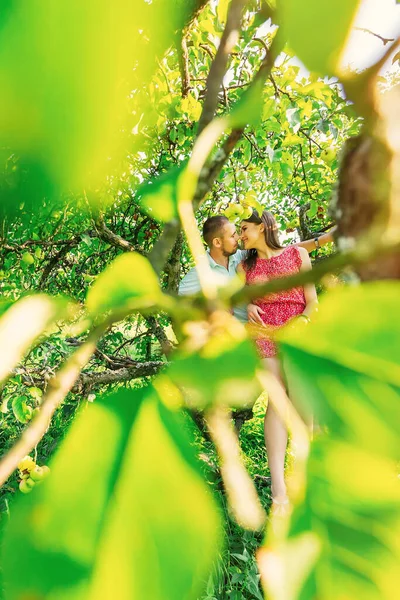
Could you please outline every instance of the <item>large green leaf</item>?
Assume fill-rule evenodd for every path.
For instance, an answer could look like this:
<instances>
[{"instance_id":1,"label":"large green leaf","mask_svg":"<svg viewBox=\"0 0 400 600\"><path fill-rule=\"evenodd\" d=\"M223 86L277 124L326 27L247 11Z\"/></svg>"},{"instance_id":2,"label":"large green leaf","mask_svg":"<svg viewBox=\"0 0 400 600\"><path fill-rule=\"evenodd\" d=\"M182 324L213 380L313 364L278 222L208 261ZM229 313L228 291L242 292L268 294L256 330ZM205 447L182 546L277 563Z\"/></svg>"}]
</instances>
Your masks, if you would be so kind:
<instances>
[{"instance_id":1,"label":"large green leaf","mask_svg":"<svg viewBox=\"0 0 400 600\"><path fill-rule=\"evenodd\" d=\"M157 276L149 262L145 257L135 252L128 252L117 257L97 279L89 290L87 297L87 309L94 315L112 309L117 310L122 308L135 309L151 306L161 299L162 295Z\"/></svg>"},{"instance_id":2,"label":"large green leaf","mask_svg":"<svg viewBox=\"0 0 400 600\"><path fill-rule=\"evenodd\" d=\"M184 391L190 404L194 406L203 408L215 403L230 406L241 406L253 402L261 392L257 383L255 373L260 361L253 346L249 340L234 336L231 331L227 330L212 337L198 352L194 352L182 350L177 354L168 371L168 375L176 385Z\"/></svg>"},{"instance_id":3,"label":"large green leaf","mask_svg":"<svg viewBox=\"0 0 400 600\"><path fill-rule=\"evenodd\" d=\"M106 0L87 0L83 3L78 0L41 0L28 2L15 2L9 5L0 32L1 87L3 91L0 101L0 126L2 143L30 160L42 179L67 187L97 185L110 170L110 157L117 161L121 158L123 129L129 128L128 117L134 113L138 117L149 108L144 105L140 90L150 79L156 65L155 56L160 56L173 41L177 31L181 31L196 2L117 0L111 4ZM139 147L142 137L138 134L135 139ZM136 93L127 101L133 89Z\"/></svg>"},{"instance_id":4,"label":"large green leaf","mask_svg":"<svg viewBox=\"0 0 400 600\"><path fill-rule=\"evenodd\" d=\"M139 198L141 206L154 218L162 222L167 222L177 217L178 213L177 209L178 203L177 192L178 180L183 168L183 166L173 168L153 181L147 183L139 190L140 198Z\"/></svg>"},{"instance_id":5,"label":"large green leaf","mask_svg":"<svg viewBox=\"0 0 400 600\"><path fill-rule=\"evenodd\" d=\"M326 599L358 597L370 600L392 600L400 585L399 563L400 559L400 488L396 474L396 464L400 458L398 435L400 427L400 324L397 318L400 283L376 283L335 291L323 300L314 323L300 331L288 331L283 337L282 345L286 368L293 395L299 401L311 406L327 433L320 434L312 446L308 467L304 504L298 506L293 515L289 541L308 532L317 537L321 547L320 556L300 595L289 597L304 600L320 596Z\"/></svg>"},{"instance_id":6,"label":"large green leaf","mask_svg":"<svg viewBox=\"0 0 400 600\"><path fill-rule=\"evenodd\" d=\"M261 78L253 84L248 91L244 92L241 98L235 105L229 115L229 123L232 128L239 128L244 127L247 125L258 126L261 120L263 111L263 92L264 82Z\"/></svg>"},{"instance_id":7,"label":"large green leaf","mask_svg":"<svg viewBox=\"0 0 400 600\"><path fill-rule=\"evenodd\" d=\"M281 0L278 4L279 20L283 31L283 35L297 55L311 71L315 71L323 75L331 75L338 74L338 65L356 13L360 4L360 0L337 0L333 2L329 0Z\"/></svg>"},{"instance_id":8,"label":"large green leaf","mask_svg":"<svg viewBox=\"0 0 400 600\"><path fill-rule=\"evenodd\" d=\"M204 482L178 415L170 412L158 400L151 388L134 391L121 391L111 396L98 400L79 415L64 443L51 464L51 474L41 486L15 504L3 546L3 565L7 600L25 597L57 598L103 598L169 600L196 599L215 557L219 541L219 514L213 499Z\"/></svg>"}]
</instances>

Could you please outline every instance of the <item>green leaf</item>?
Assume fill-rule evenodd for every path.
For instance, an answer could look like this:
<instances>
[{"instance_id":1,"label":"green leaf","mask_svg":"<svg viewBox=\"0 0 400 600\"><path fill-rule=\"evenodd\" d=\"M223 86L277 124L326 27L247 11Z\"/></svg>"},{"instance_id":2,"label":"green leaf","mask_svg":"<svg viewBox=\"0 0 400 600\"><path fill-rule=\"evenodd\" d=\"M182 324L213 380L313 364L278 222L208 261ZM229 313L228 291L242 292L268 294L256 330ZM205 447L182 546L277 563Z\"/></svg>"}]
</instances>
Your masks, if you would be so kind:
<instances>
[{"instance_id":1,"label":"green leaf","mask_svg":"<svg viewBox=\"0 0 400 600\"><path fill-rule=\"evenodd\" d=\"M226 21L230 0L218 0L217 7L217 13L218 19L221 24L225 23Z\"/></svg>"},{"instance_id":2,"label":"green leaf","mask_svg":"<svg viewBox=\"0 0 400 600\"><path fill-rule=\"evenodd\" d=\"M282 177L284 182L288 182L290 179L293 172L291 165L286 162L280 162L279 165Z\"/></svg>"},{"instance_id":3,"label":"green leaf","mask_svg":"<svg viewBox=\"0 0 400 600\"><path fill-rule=\"evenodd\" d=\"M177 206L178 202L177 197L178 181L187 163L178 167L171 168L168 172L149 182L142 186L138 191L139 195L140 204L150 216L162 222L167 222L177 217L178 213ZM170 136L174 133L175 141L177 138L177 134L176 130L172 130Z\"/></svg>"},{"instance_id":4,"label":"green leaf","mask_svg":"<svg viewBox=\"0 0 400 600\"><path fill-rule=\"evenodd\" d=\"M139 600L197 600L216 555L220 540L219 512L211 494L203 480L193 451L178 415L167 410L158 400L151 388L132 391L126 390L96 401L79 415L51 465L51 473L42 485L15 503L2 548L3 554L2 563L8 600L14 600L26 596L61 598Z\"/></svg>"},{"instance_id":5,"label":"green leaf","mask_svg":"<svg viewBox=\"0 0 400 600\"><path fill-rule=\"evenodd\" d=\"M310 219L314 218L316 216L318 208L317 202L315 200L311 199L310 202L310 207L308 211L307 212L307 217Z\"/></svg>"},{"instance_id":6,"label":"green leaf","mask_svg":"<svg viewBox=\"0 0 400 600\"><path fill-rule=\"evenodd\" d=\"M400 324L397 318L400 284L383 282L336 290L324 298L313 323L305 329L287 331L281 338L285 367L291 388L296 390L296 401L313 410L319 423L328 431L313 443L307 471L307 481L304 504L300 504L294 511L289 540L306 532L316 535L321 545L321 554L300 598L321 597L332 600L338 596L329 582L335 581L335 587L345 597L362 597L371 600L390 600L400 584L398 539L400 534L400 490L395 474L400 455L398 432L400 428L400 413L398 409L400 398Z\"/></svg>"},{"instance_id":7,"label":"green leaf","mask_svg":"<svg viewBox=\"0 0 400 600\"><path fill-rule=\"evenodd\" d=\"M27 398L24 396L18 396L13 398L12 404L12 408L14 415L19 422L26 424L30 419L32 415L32 408L27 405Z\"/></svg>"},{"instance_id":8,"label":"green leaf","mask_svg":"<svg viewBox=\"0 0 400 600\"><path fill-rule=\"evenodd\" d=\"M306 2L302 0L281 0L278 6L280 24L283 30L283 34L296 54L304 63L310 71L315 71L323 75L339 75L338 64L361 0L338 0L334 2L315 0L310 0Z\"/></svg>"},{"instance_id":9,"label":"green leaf","mask_svg":"<svg viewBox=\"0 0 400 600\"><path fill-rule=\"evenodd\" d=\"M235 338L232 332L226 331L218 334L215 338L211 338L199 352L193 354L182 351L178 354L168 370L168 375L175 384L184 391L191 405L203 408L215 403L231 406L242 406L247 402L253 402L260 392L255 376L256 369L259 365L259 360L251 342L241 337Z\"/></svg>"},{"instance_id":10,"label":"green leaf","mask_svg":"<svg viewBox=\"0 0 400 600\"><path fill-rule=\"evenodd\" d=\"M262 80L258 80L246 91L235 105L229 115L229 121L232 128L239 128L247 126L245 125L257 126L261 121L263 109L263 90L264 84Z\"/></svg>"},{"instance_id":11,"label":"green leaf","mask_svg":"<svg viewBox=\"0 0 400 600\"><path fill-rule=\"evenodd\" d=\"M118 135L128 123L130 113L142 114L145 105L144 94L138 93L127 103L127 98L131 90L140 90L150 79L155 68L157 56L161 56L174 40L177 31L182 30L195 5L194 1L176 3L171 1L146 3L141 0L116 0L111 11L108 0L87 0L84 6L79 0L61 1L44 0L36 4L23 5L13 2L0 33L0 58L4 66L0 75L0 84L4 92L0 101L0 125L3 143L18 153L34 157L39 181L47 181L51 187L74 188L93 186L105 182L105 175L110 173L110 155L114 159L113 168L125 153L122 135ZM137 150L143 142L143 136L139 135L129 142L137 144Z\"/></svg>"},{"instance_id":12,"label":"green leaf","mask_svg":"<svg viewBox=\"0 0 400 600\"><path fill-rule=\"evenodd\" d=\"M58 320L65 320L74 317L76 308L72 303L62 298L52 298L44 294L38 294L21 299L5 311L0 320L0 353L2 358L0 365L0 380L4 379L19 362L23 356L39 336L47 331Z\"/></svg>"},{"instance_id":13,"label":"green leaf","mask_svg":"<svg viewBox=\"0 0 400 600\"><path fill-rule=\"evenodd\" d=\"M283 342L298 347L311 354L315 354L332 360L355 371L384 380L394 385L400 386L400 368L397 351L400 343L400 321L392 316L396 314L396 305L400 291L400 284L396 282L387 283L376 282L359 286L332 291L326 298L314 320L312 327L307 330L309 335L313 330L316 334L304 336L300 332L286 331L283 338ZM340 330L336 325L340 318Z\"/></svg>"},{"instance_id":14,"label":"green leaf","mask_svg":"<svg viewBox=\"0 0 400 600\"><path fill-rule=\"evenodd\" d=\"M122 309L133 310L152 306L162 299L162 295L157 276L147 258L135 252L128 252L119 256L102 272L88 291L86 304L89 312L94 315L110 310L118 310Z\"/></svg>"},{"instance_id":15,"label":"green leaf","mask_svg":"<svg viewBox=\"0 0 400 600\"><path fill-rule=\"evenodd\" d=\"M28 390L32 398L37 399L35 400L40 400L43 394L42 390L40 388L34 387L29 387Z\"/></svg>"}]
</instances>

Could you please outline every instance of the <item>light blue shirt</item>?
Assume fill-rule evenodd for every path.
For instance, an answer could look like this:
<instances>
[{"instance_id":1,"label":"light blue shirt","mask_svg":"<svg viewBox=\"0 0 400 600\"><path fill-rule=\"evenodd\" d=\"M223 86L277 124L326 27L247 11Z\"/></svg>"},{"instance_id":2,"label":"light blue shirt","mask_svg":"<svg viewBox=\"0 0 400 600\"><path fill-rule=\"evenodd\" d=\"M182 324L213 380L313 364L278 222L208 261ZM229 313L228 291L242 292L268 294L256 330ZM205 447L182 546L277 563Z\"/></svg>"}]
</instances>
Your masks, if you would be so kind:
<instances>
[{"instance_id":1,"label":"light blue shirt","mask_svg":"<svg viewBox=\"0 0 400 600\"><path fill-rule=\"evenodd\" d=\"M208 260L218 287L221 287L227 284L230 280L236 276L236 270L239 263L243 261L246 255L246 251L242 250L237 250L236 253L228 258L228 268L216 263L209 253L207 251ZM201 288L199 279L196 267L192 267L182 279L179 286L179 295L193 295L199 292ZM234 307L234 314L237 319L242 322L247 322L248 318L247 313L247 305Z\"/></svg>"}]
</instances>

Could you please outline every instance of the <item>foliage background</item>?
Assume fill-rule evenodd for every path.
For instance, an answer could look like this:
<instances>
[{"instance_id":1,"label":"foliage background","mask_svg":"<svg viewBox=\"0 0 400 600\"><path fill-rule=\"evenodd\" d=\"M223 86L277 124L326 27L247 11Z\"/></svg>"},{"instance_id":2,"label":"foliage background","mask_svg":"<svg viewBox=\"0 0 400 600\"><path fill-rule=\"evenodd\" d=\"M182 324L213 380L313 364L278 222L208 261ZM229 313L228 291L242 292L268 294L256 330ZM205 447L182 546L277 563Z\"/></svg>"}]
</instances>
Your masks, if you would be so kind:
<instances>
[{"instance_id":1,"label":"foliage background","mask_svg":"<svg viewBox=\"0 0 400 600\"><path fill-rule=\"evenodd\" d=\"M138 588L121 569L121 598L148 595L145 577L155 578L152 598L263 598L260 575L264 577L264 590L269 598L329 598L335 581L343 597L390 598L397 584L395 563L399 547L390 531L398 531L398 491L391 481L391 467L397 458L393 435L398 387L398 343L393 334L396 287L342 289L336 277L323 280L319 290L326 299L326 316L308 333L289 336L283 347L298 387L320 413L329 435L312 446L308 466L295 500L294 516L279 539L238 526L226 495L215 447L184 410L188 441L180 441L174 408L182 402L175 388L162 377L177 339L187 342L171 380L180 387L180 359L187 369L194 369L193 350L185 321L205 321L204 304L175 304L179 278L195 263L179 222L179 181L193 155L198 134L215 117L231 116L232 129L218 140L200 174L194 197L197 223L256 192L260 202L275 214L285 243L314 236L338 221L340 248L381 223L385 207L384 184L388 175L371 152L369 194L358 184L365 198L378 197L383 207L366 220L353 200L353 220L331 202L333 189L351 173L343 159L339 175L339 155L347 156L346 140L362 134L383 145L377 100L365 108L364 98L369 88L396 89L397 74L380 83L374 71L356 77L338 71L328 45L339 51L358 2L339 3L334 12L341 17L328 37L329 11L309 1L298 23L298 2L281 2L276 13L267 2L238 2L146 3L118 1L110 15L106 2L89 4L85 16L74 1L67 11L63 2L51 15L54 37L44 36L46 1L36 13L13 6L3 15L0 50L5 66L1 78L4 88L2 132L1 309L6 317L12 304L32 293L68 296L75 304L74 315L52 319L5 378L1 393L1 443L3 455L14 448L36 409L51 392L54 375L87 342L92 320L99 319L103 300L116 314L97 341L97 347L58 407L34 454L39 465L54 459L54 478L17 504L18 476L16 471L1 488L2 529L12 516L3 541L4 570L9 582L7 599L34 592L44 597L71 597L85 597L113 587L112 556L124 550L145 578ZM136 548L125 540L117 518L113 534L104 526L91 538L93 557L80 541L51 533L67 515L73 532L81 526L80 503L101 502L108 519L131 498L139 515L149 502L148 523L153 523L156 549L148 547L141 565ZM240 431L242 458L264 508L268 510L270 483L261 430L266 398L261 398ZM155 291L145 302L139 280L153 290L152 273L136 258L106 280L98 275L126 251L149 257L159 274L164 297ZM116 420L122 430L131 423L133 441L115 449L108 434L115 412L102 397L115 392ZM241 31L225 69L218 52L237 12ZM142 498L127 469L125 450L134 462L148 496ZM38 506L49 510L48 524L36 530L31 518ZM11 565L27 538L24 579ZM171 448L171 477L152 467ZM191 506L204 532L198 531L181 517L184 506ZM250 348L244 353L248 380L255 377L256 368ZM196 494L207 496L204 479L219 499L196 504ZM344 477L344 462L358 475L356 491ZM149 434L161 424L169 440L164 446ZM274 56L278 25L289 44ZM74 435L85 450L83 463L72 452ZM242 344L229 329L222 331L236 348L236 361ZM263 89L254 99L254 79L266 73ZM128 392L141 408L127 418ZM139 523L125 514L127 531L141 531ZM268 557L279 561L282 579L272 573ZM324 262L332 250L322 250L312 257L316 263ZM72 508L58 502L61 494L77 499ZM158 494L165 495L165 514L157 508ZM398 232L398 223L388 216L384 225ZM45 531L45 543L39 552L36 536ZM108 491L99 491L96 481L108 480ZM36 320L38 313L27 308L26 321ZM199 572L196 566L203 554L210 556ZM148 445L136 432L146 426ZM346 415L335 399L346 397ZM65 55L64 40L69 34L71 52ZM75 28L74 10L82 18L80 28ZM160 564L159 579L154 574L154 560ZM215 366L227 359L222 349ZM193 555L184 558L189 544L193 544ZM338 274L336 262L325 271ZM373 493L367 490L372 480L377 482ZM132 299L142 304L132 312ZM68 566L69 579L59 575ZM157 392L147 390L154 380ZM101 448L104 434L108 452ZM1 349L7 356L7 339ZM67 27L59 37L61 22ZM199 454L201 466L193 464Z\"/></svg>"}]
</instances>

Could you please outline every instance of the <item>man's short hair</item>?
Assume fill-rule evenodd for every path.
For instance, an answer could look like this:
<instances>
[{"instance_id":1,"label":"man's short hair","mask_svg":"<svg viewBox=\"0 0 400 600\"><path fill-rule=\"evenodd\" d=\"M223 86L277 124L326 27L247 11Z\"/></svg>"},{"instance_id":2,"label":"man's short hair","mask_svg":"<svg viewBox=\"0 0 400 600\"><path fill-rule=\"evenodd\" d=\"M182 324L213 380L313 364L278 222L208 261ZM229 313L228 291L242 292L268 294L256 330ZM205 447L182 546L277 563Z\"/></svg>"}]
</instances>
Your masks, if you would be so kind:
<instances>
[{"instance_id":1,"label":"man's short hair","mask_svg":"<svg viewBox=\"0 0 400 600\"><path fill-rule=\"evenodd\" d=\"M208 218L204 223L203 228L203 237L207 245L211 248L213 239L217 237L222 237L223 227L230 222L228 218L222 215L217 215Z\"/></svg>"}]
</instances>

